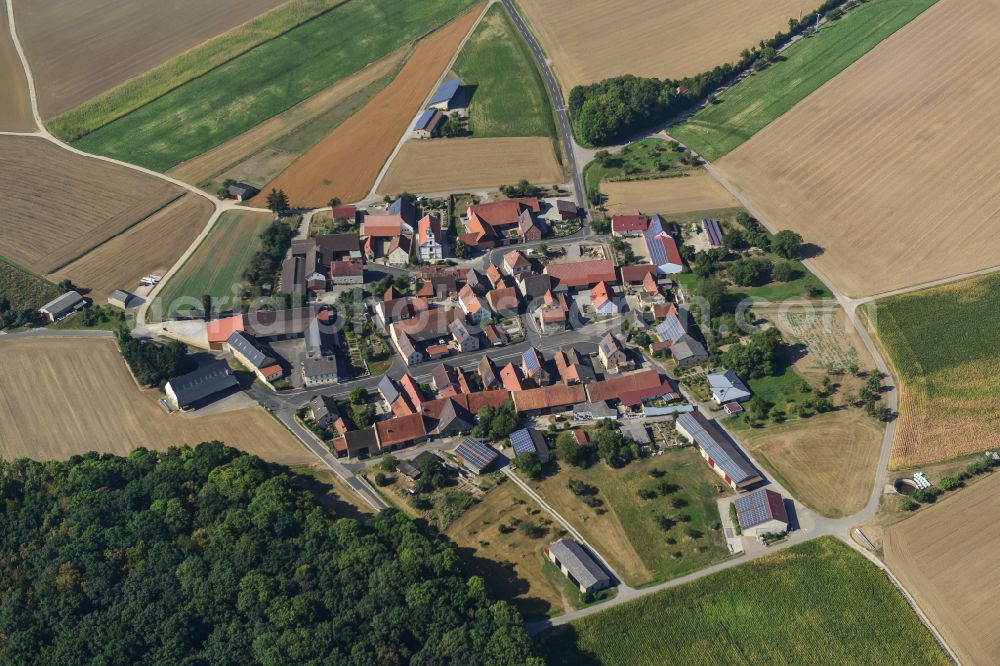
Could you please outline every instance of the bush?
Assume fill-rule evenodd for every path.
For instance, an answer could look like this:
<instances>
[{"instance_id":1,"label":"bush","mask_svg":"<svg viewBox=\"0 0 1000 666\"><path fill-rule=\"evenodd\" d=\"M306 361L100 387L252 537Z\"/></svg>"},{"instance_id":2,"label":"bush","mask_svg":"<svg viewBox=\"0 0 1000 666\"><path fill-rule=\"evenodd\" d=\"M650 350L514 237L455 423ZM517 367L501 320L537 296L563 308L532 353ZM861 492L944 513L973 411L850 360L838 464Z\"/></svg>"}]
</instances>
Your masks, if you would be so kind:
<instances>
[{"instance_id":1,"label":"bush","mask_svg":"<svg viewBox=\"0 0 1000 666\"><path fill-rule=\"evenodd\" d=\"M398 464L397 460L394 456L390 455L385 455L382 459L379 464L380 469L386 472L391 472L395 471Z\"/></svg>"},{"instance_id":2,"label":"bush","mask_svg":"<svg viewBox=\"0 0 1000 666\"><path fill-rule=\"evenodd\" d=\"M650 500L655 499L658 495L658 493L652 489L642 488L637 493L639 498L645 500Z\"/></svg>"},{"instance_id":3,"label":"bush","mask_svg":"<svg viewBox=\"0 0 1000 666\"><path fill-rule=\"evenodd\" d=\"M730 265L727 274L731 281L740 286L762 286L771 280L773 265L770 260L759 258L741 259Z\"/></svg>"},{"instance_id":4,"label":"bush","mask_svg":"<svg viewBox=\"0 0 1000 666\"><path fill-rule=\"evenodd\" d=\"M900 509L907 512L914 511L919 508L919 504L909 497L905 497L900 500Z\"/></svg>"},{"instance_id":5,"label":"bush","mask_svg":"<svg viewBox=\"0 0 1000 666\"><path fill-rule=\"evenodd\" d=\"M667 531L673 528L677 524L674 520L666 516L657 514L655 518L656 523L659 529L663 531Z\"/></svg>"},{"instance_id":6,"label":"bush","mask_svg":"<svg viewBox=\"0 0 1000 666\"><path fill-rule=\"evenodd\" d=\"M913 494L912 498L917 501L923 503L934 503L941 491L933 487L917 489Z\"/></svg>"},{"instance_id":7,"label":"bush","mask_svg":"<svg viewBox=\"0 0 1000 666\"><path fill-rule=\"evenodd\" d=\"M943 490L948 491L955 489L961 486L962 482L959 478L952 476L943 476L939 481L939 485Z\"/></svg>"}]
</instances>

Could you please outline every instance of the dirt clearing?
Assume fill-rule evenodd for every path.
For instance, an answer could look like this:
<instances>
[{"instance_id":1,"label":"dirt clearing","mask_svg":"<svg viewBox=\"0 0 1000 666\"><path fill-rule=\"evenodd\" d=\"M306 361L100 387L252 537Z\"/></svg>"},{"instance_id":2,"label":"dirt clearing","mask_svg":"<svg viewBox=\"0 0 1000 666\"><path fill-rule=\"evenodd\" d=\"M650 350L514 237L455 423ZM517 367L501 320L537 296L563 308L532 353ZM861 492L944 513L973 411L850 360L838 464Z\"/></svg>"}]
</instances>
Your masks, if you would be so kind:
<instances>
[{"instance_id":1,"label":"dirt clearing","mask_svg":"<svg viewBox=\"0 0 1000 666\"><path fill-rule=\"evenodd\" d=\"M68 152L41 138L0 136L0 184L0 210L4 211L0 237L0 254L35 272L46 273L81 255L101 242L151 215L184 193L182 189L159 179L122 167Z\"/></svg>"},{"instance_id":2,"label":"dirt clearing","mask_svg":"<svg viewBox=\"0 0 1000 666\"><path fill-rule=\"evenodd\" d=\"M503 184L513 184L524 178L535 184L553 184L565 181L565 175L556 157L551 139L540 137L409 140L395 159L378 189L382 194L447 192L498 187Z\"/></svg>"},{"instance_id":3,"label":"dirt clearing","mask_svg":"<svg viewBox=\"0 0 1000 666\"><path fill-rule=\"evenodd\" d=\"M726 62L736 61L742 51L788 27L788 20L820 4L818 0L804 3L800 0L519 0L519 5L549 59L566 96L575 85L592 83L622 74L663 78L679 78L707 71Z\"/></svg>"},{"instance_id":4,"label":"dirt clearing","mask_svg":"<svg viewBox=\"0 0 1000 666\"><path fill-rule=\"evenodd\" d=\"M996 35L1000 27L1000 5L989 0L942 0L715 165L771 223L782 229L793 229L824 250L815 263L843 292L854 297L872 295L1000 264L1000 237L994 232L1000 220L1000 133L996 132L997 108L1000 103L1000 49L996 48Z\"/></svg>"},{"instance_id":5,"label":"dirt clearing","mask_svg":"<svg viewBox=\"0 0 1000 666\"><path fill-rule=\"evenodd\" d=\"M154 272L165 274L183 254L205 226L214 211L212 203L200 195L188 194L141 223L131 228L49 277L57 282L68 277L75 285L92 290L88 296L101 304L115 289L135 290L141 277Z\"/></svg>"},{"instance_id":6,"label":"dirt clearing","mask_svg":"<svg viewBox=\"0 0 1000 666\"><path fill-rule=\"evenodd\" d=\"M995 601L1000 590L1000 569L997 565L996 546L1000 539L1000 523L995 519L1000 512L1000 474L995 474L959 491L936 505L921 509L916 515L885 530L884 543L885 560L956 653L962 664L994 664L1000 661L1000 636L995 630L1000 618L1000 605Z\"/></svg>"},{"instance_id":7,"label":"dirt clearing","mask_svg":"<svg viewBox=\"0 0 1000 666\"><path fill-rule=\"evenodd\" d=\"M31 109L27 81L22 64L16 50L8 28L7 8L6 0L0 0L0 86L3 90L0 100L0 131L29 132L36 129Z\"/></svg>"},{"instance_id":8,"label":"dirt clearing","mask_svg":"<svg viewBox=\"0 0 1000 666\"><path fill-rule=\"evenodd\" d=\"M170 0L130 0L126 2L109 2L105 0L20 0L15 5L18 32L34 74L42 117L47 118L57 115L112 87L146 71L187 50L280 4L286 0Z\"/></svg>"},{"instance_id":9,"label":"dirt clearing","mask_svg":"<svg viewBox=\"0 0 1000 666\"><path fill-rule=\"evenodd\" d=\"M139 446L161 449L171 445L193 444L216 439L271 461L289 465L313 463L316 459L274 419L259 407L201 416L165 413L157 403L160 393L153 389L139 390L111 338L50 338L41 339L20 339L0 343L0 412L18 417L0 419L0 455L7 460L24 455L36 460L61 459L94 450L122 455Z\"/></svg>"},{"instance_id":10,"label":"dirt clearing","mask_svg":"<svg viewBox=\"0 0 1000 666\"><path fill-rule=\"evenodd\" d=\"M395 79L356 114L342 124L271 183L262 189L265 194L272 188L283 189L295 206L322 206L335 196L347 201L356 201L365 197L400 138L407 131L427 96L481 12L482 6L477 6L451 23L441 28L419 43L412 56ZM262 206L264 193L253 201Z\"/></svg>"},{"instance_id":11,"label":"dirt clearing","mask_svg":"<svg viewBox=\"0 0 1000 666\"><path fill-rule=\"evenodd\" d=\"M652 180L628 181L605 181L600 184L601 191L607 198L606 207L613 214L631 214L637 210L650 214L658 213L664 215L725 208L739 206L738 202L707 173L700 171L690 176Z\"/></svg>"}]
</instances>

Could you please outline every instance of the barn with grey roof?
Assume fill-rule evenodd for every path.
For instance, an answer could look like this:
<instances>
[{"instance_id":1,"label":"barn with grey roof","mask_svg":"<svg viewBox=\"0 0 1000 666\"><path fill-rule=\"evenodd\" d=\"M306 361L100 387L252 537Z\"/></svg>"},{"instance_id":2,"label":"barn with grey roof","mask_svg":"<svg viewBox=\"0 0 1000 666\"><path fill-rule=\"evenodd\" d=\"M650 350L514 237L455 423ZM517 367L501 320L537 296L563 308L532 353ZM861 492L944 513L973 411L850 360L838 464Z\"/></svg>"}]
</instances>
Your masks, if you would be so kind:
<instances>
[{"instance_id":1,"label":"barn with grey roof","mask_svg":"<svg viewBox=\"0 0 1000 666\"><path fill-rule=\"evenodd\" d=\"M676 421L676 430L690 442L697 446L710 467L725 480L728 485L735 490L746 490L760 483L764 480L761 474L746 458L736 445L729 440L718 428L715 424L710 423L699 411L681 414Z\"/></svg>"},{"instance_id":2,"label":"barn with grey roof","mask_svg":"<svg viewBox=\"0 0 1000 666\"><path fill-rule=\"evenodd\" d=\"M575 584L579 587L581 593L587 594L612 586L612 579L587 551L578 543L569 539L563 539L547 546L545 550L547 557Z\"/></svg>"}]
</instances>

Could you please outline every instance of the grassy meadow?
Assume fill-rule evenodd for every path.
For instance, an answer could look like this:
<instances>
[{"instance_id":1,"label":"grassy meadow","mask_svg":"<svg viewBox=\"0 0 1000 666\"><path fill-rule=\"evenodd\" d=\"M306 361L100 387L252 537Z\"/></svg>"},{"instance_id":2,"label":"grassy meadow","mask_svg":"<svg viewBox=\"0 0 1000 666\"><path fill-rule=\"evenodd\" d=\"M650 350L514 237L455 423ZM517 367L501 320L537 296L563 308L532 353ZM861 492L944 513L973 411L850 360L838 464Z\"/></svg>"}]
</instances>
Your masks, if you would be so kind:
<instances>
[{"instance_id":1,"label":"grassy meadow","mask_svg":"<svg viewBox=\"0 0 1000 666\"><path fill-rule=\"evenodd\" d=\"M698 111L691 118L669 130L670 135L693 149L711 162L730 152L865 54L936 2L936 0L879 0L865 3L846 13L844 17L823 28L814 36L798 41L783 52L777 62L745 79L719 95L718 102Z\"/></svg>"},{"instance_id":2,"label":"grassy meadow","mask_svg":"<svg viewBox=\"0 0 1000 666\"><path fill-rule=\"evenodd\" d=\"M501 4L496 4L487 13L457 58L453 70L466 86L475 87L470 106L469 128L475 137L555 136L555 126L547 92L529 49L515 29L506 11Z\"/></svg>"},{"instance_id":3,"label":"grassy meadow","mask_svg":"<svg viewBox=\"0 0 1000 666\"><path fill-rule=\"evenodd\" d=\"M731 664L949 664L948 660L891 582L871 562L830 536L810 541L676 588L662 591L541 634L536 642L548 664L577 666L594 664L642 666L669 663L698 665Z\"/></svg>"},{"instance_id":4,"label":"grassy meadow","mask_svg":"<svg viewBox=\"0 0 1000 666\"><path fill-rule=\"evenodd\" d=\"M121 117L83 136L73 144L83 150L130 161L161 172L212 148L279 113L441 25L472 5L472 0L425 0L419 3L399 3L392 0L373 0L363 3L345 2L174 88Z\"/></svg>"},{"instance_id":5,"label":"grassy meadow","mask_svg":"<svg viewBox=\"0 0 1000 666\"><path fill-rule=\"evenodd\" d=\"M619 153L613 154L603 165L596 161L589 163L584 170L585 188L589 194L599 191L600 183L604 180L631 177L646 177L650 178L667 177L688 168L678 162L684 153L673 150L674 144L659 138L651 137L625 145Z\"/></svg>"}]
</instances>

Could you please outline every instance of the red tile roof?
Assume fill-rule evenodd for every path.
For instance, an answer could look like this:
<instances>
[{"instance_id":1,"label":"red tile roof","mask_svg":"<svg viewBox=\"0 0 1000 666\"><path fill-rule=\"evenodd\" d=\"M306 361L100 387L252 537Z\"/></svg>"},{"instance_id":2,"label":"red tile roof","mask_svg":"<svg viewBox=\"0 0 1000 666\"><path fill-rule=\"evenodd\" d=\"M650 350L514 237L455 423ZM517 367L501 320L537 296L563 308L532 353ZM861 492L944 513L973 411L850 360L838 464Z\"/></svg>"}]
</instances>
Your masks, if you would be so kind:
<instances>
[{"instance_id":1,"label":"red tile roof","mask_svg":"<svg viewBox=\"0 0 1000 666\"><path fill-rule=\"evenodd\" d=\"M590 441L585 430L576 429L571 431L571 432L577 441L580 445L588 445Z\"/></svg>"},{"instance_id":2,"label":"red tile roof","mask_svg":"<svg viewBox=\"0 0 1000 666\"><path fill-rule=\"evenodd\" d=\"M468 210L471 219L473 213L482 221L492 227L503 227L517 224L522 211L526 209L537 214L540 210L540 204L536 198L504 200L470 206Z\"/></svg>"},{"instance_id":3,"label":"red tile roof","mask_svg":"<svg viewBox=\"0 0 1000 666\"><path fill-rule=\"evenodd\" d=\"M648 274L655 274L657 268L650 264L643 264L641 265L629 265L620 267L621 279L623 283L635 283L642 282Z\"/></svg>"},{"instance_id":4,"label":"red tile roof","mask_svg":"<svg viewBox=\"0 0 1000 666\"><path fill-rule=\"evenodd\" d=\"M634 215L613 215L611 226L612 231L625 232L645 232L648 230L649 220L645 215L638 214Z\"/></svg>"},{"instance_id":5,"label":"red tile roof","mask_svg":"<svg viewBox=\"0 0 1000 666\"><path fill-rule=\"evenodd\" d=\"M404 374L400 379L398 383L414 407L419 407L422 403L424 399L417 384L408 374Z\"/></svg>"},{"instance_id":6,"label":"red tile roof","mask_svg":"<svg viewBox=\"0 0 1000 666\"><path fill-rule=\"evenodd\" d=\"M614 263L610 260L604 259L602 260L591 260L560 264L549 264L545 269L545 273L559 280L560 284L569 287L576 287L591 286L601 281L617 282L617 275Z\"/></svg>"},{"instance_id":7,"label":"red tile roof","mask_svg":"<svg viewBox=\"0 0 1000 666\"><path fill-rule=\"evenodd\" d=\"M520 369L512 363L509 363L501 369L499 374L501 384L509 391L521 391L524 387Z\"/></svg>"},{"instance_id":8,"label":"red tile roof","mask_svg":"<svg viewBox=\"0 0 1000 666\"><path fill-rule=\"evenodd\" d=\"M355 219L357 208L352 205L341 205L331 209L331 216L334 218L347 218L353 221Z\"/></svg>"},{"instance_id":9,"label":"red tile roof","mask_svg":"<svg viewBox=\"0 0 1000 666\"><path fill-rule=\"evenodd\" d=\"M587 387L590 402L596 402L617 399L625 392L641 390L661 386L661 382L658 371L654 369L647 369L639 372L591 383Z\"/></svg>"},{"instance_id":10,"label":"red tile roof","mask_svg":"<svg viewBox=\"0 0 1000 666\"><path fill-rule=\"evenodd\" d=\"M539 410L571 405L586 402L586 391L582 385L565 385L558 384L544 387L512 392L515 406L518 412Z\"/></svg>"},{"instance_id":11,"label":"red tile roof","mask_svg":"<svg viewBox=\"0 0 1000 666\"><path fill-rule=\"evenodd\" d=\"M516 289L512 287L505 287L492 290L487 295L487 300L493 310L497 312L518 310L519 302Z\"/></svg>"},{"instance_id":12,"label":"red tile roof","mask_svg":"<svg viewBox=\"0 0 1000 666\"><path fill-rule=\"evenodd\" d=\"M674 238L666 233L654 239L654 242L660 242L663 246L667 262L678 265L682 265L683 261L680 254L677 244Z\"/></svg>"},{"instance_id":13,"label":"red tile roof","mask_svg":"<svg viewBox=\"0 0 1000 666\"><path fill-rule=\"evenodd\" d=\"M379 237L392 237L399 236L402 232L403 219L398 215L366 215L364 219L364 233L368 238Z\"/></svg>"},{"instance_id":14,"label":"red tile roof","mask_svg":"<svg viewBox=\"0 0 1000 666\"><path fill-rule=\"evenodd\" d=\"M427 434L422 414L411 414L377 422L375 427L380 447L384 447L409 442Z\"/></svg>"},{"instance_id":15,"label":"red tile roof","mask_svg":"<svg viewBox=\"0 0 1000 666\"><path fill-rule=\"evenodd\" d=\"M622 404L628 406L638 405L647 400L659 397L663 397L669 400L675 400L680 398L680 395L676 388L669 379L665 379L659 386L653 386L646 388L626 391L620 394L619 399Z\"/></svg>"},{"instance_id":16,"label":"red tile roof","mask_svg":"<svg viewBox=\"0 0 1000 666\"><path fill-rule=\"evenodd\" d=\"M440 221L436 216L430 215L425 215L418 223L418 244L422 245L428 242L431 236L435 241L439 241L441 234L441 228Z\"/></svg>"},{"instance_id":17,"label":"red tile roof","mask_svg":"<svg viewBox=\"0 0 1000 666\"><path fill-rule=\"evenodd\" d=\"M331 278L335 277L363 275L364 270L363 265L360 261L331 261L329 274Z\"/></svg>"},{"instance_id":18,"label":"red tile roof","mask_svg":"<svg viewBox=\"0 0 1000 666\"><path fill-rule=\"evenodd\" d=\"M504 255L504 263L512 269L519 268L526 268L530 267L530 263L526 257L518 250L512 250Z\"/></svg>"},{"instance_id":19,"label":"red tile roof","mask_svg":"<svg viewBox=\"0 0 1000 666\"><path fill-rule=\"evenodd\" d=\"M244 330L244 315L233 316L209 321L207 325L208 342L226 342L233 332Z\"/></svg>"}]
</instances>

